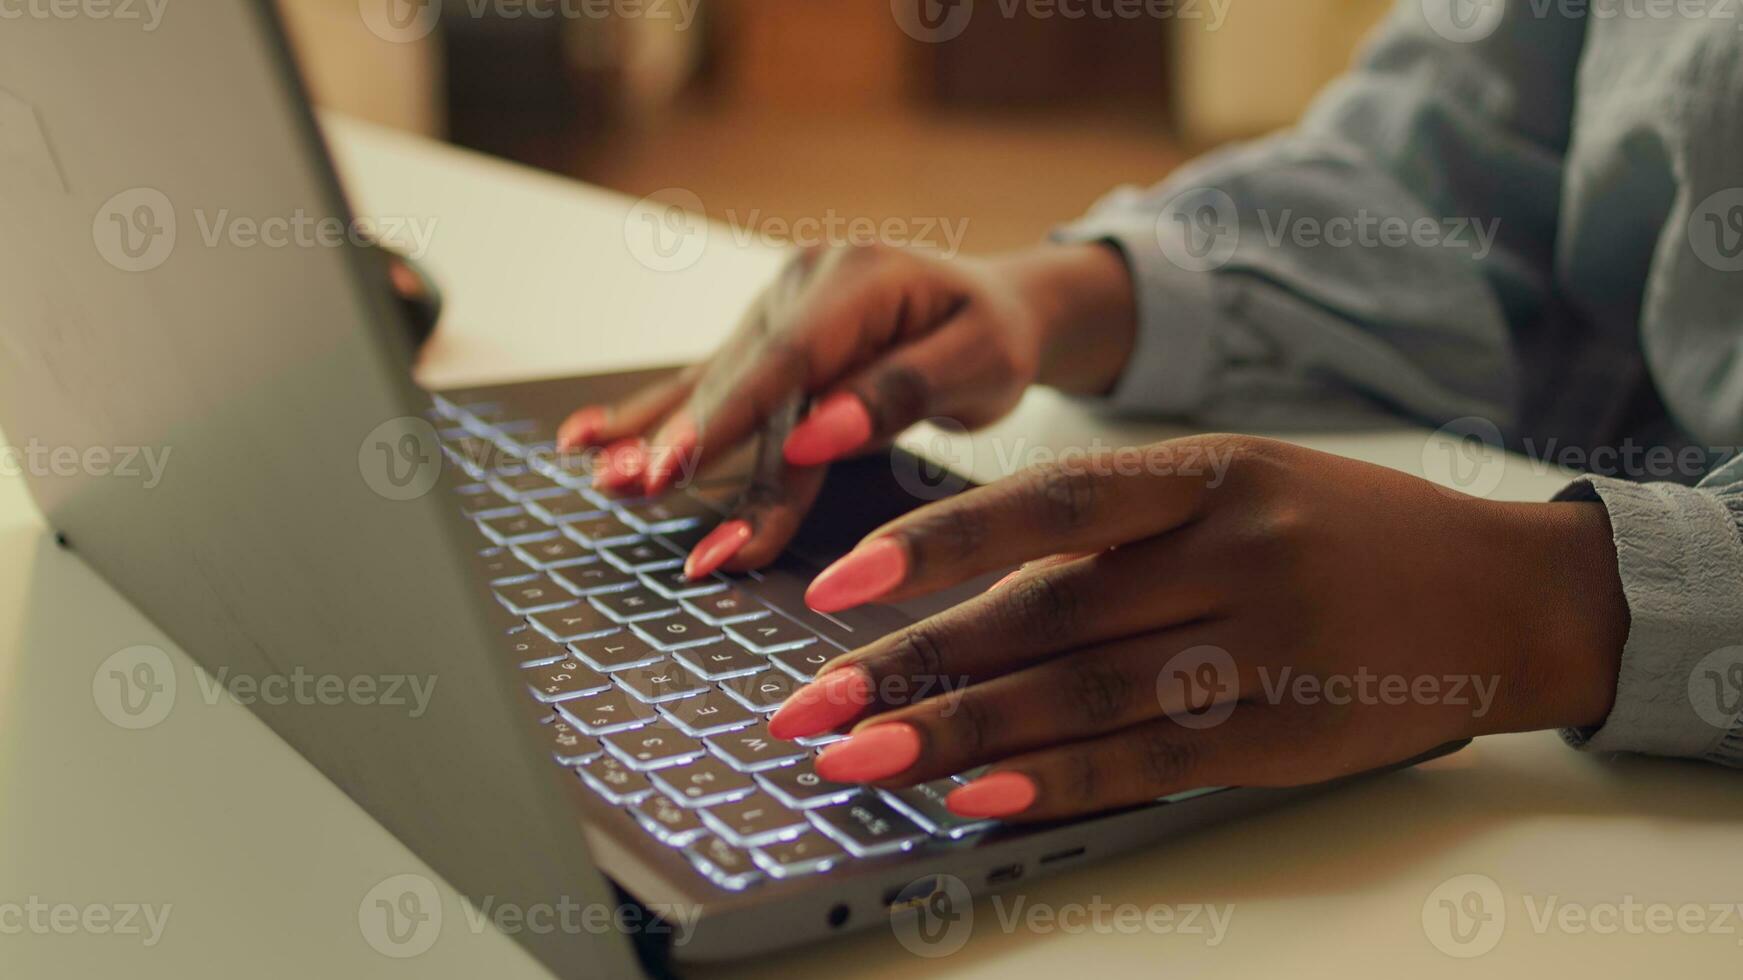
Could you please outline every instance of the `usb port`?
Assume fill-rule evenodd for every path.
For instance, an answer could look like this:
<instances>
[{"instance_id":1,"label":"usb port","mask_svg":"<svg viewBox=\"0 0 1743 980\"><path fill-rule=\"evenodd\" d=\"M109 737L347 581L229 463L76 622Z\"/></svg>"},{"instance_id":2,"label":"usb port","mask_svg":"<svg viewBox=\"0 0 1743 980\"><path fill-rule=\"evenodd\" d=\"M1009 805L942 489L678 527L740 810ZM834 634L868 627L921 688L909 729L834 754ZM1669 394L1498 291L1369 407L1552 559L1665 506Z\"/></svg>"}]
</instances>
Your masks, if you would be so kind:
<instances>
[{"instance_id":1,"label":"usb port","mask_svg":"<svg viewBox=\"0 0 1743 980\"><path fill-rule=\"evenodd\" d=\"M986 878L986 885L993 886L1007 884L1021 878L1024 873L1024 866L1019 863L996 868L989 872Z\"/></svg>"},{"instance_id":2,"label":"usb port","mask_svg":"<svg viewBox=\"0 0 1743 980\"><path fill-rule=\"evenodd\" d=\"M1042 865L1080 857L1086 853L1086 847L1081 846L1072 849L1056 852L1042 856L1038 861Z\"/></svg>"}]
</instances>

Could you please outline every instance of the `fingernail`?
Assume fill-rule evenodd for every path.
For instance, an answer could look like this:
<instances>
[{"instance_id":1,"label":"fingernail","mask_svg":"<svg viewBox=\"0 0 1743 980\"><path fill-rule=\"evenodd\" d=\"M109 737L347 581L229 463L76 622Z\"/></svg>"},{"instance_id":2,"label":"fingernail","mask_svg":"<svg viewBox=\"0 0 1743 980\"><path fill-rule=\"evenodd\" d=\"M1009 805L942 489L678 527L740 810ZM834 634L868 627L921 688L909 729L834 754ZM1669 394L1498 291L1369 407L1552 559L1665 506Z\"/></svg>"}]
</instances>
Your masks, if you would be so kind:
<instances>
[{"instance_id":1,"label":"fingernail","mask_svg":"<svg viewBox=\"0 0 1743 980\"><path fill-rule=\"evenodd\" d=\"M1021 568L1006 575L995 582L985 591L989 593L1002 587L1018 577L1023 573Z\"/></svg>"},{"instance_id":2,"label":"fingernail","mask_svg":"<svg viewBox=\"0 0 1743 980\"><path fill-rule=\"evenodd\" d=\"M849 667L831 672L794 692L768 722L770 735L785 740L810 737L835 730L860 715L872 700L872 683L870 675L863 668Z\"/></svg>"},{"instance_id":3,"label":"fingernail","mask_svg":"<svg viewBox=\"0 0 1743 980\"><path fill-rule=\"evenodd\" d=\"M566 452L592 444L603 429L607 420L607 410L600 406L588 406L571 415L560 427L558 435L558 449Z\"/></svg>"},{"instance_id":4,"label":"fingernail","mask_svg":"<svg viewBox=\"0 0 1743 980\"><path fill-rule=\"evenodd\" d=\"M1026 775L1012 770L990 774L953 791L945 798L946 808L959 816L974 819L999 818L1018 814L1032 806L1039 794L1035 783Z\"/></svg>"},{"instance_id":5,"label":"fingernail","mask_svg":"<svg viewBox=\"0 0 1743 980\"><path fill-rule=\"evenodd\" d=\"M902 582L906 575L907 559L905 551L896 539L886 537L861 546L824 570L808 587L805 597L806 604L818 612L836 612L864 604L886 594Z\"/></svg>"},{"instance_id":6,"label":"fingernail","mask_svg":"<svg viewBox=\"0 0 1743 980\"><path fill-rule=\"evenodd\" d=\"M716 527L695 546L685 562L685 576L693 581L709 575L734 556L752 536L753 530L750 524L743 520L730 520Z\"/></svg>"},{"instance_id":7,"label":"fingernail","mask_svg":"<svg viewBox=\"0 0 1743 980\"><path fill-rule=\"evenodd\" d=\"M921 737L913 726L903 723L890 723L865 728L845 740L831 744L817 757L814 766L816 773L824 779L847 783L861 783L881 780L907 770L918 760L921 750Z\"/></svg>"},{"instance_id":8,"label":"fingernail","mask_svg":"<svg viewBox=\"0 0 1743 980\"><path fill-rule=\"evenodd\" d=\"M790 465L805 467L821 465L842 457L863 445L870 439L873 429L872 419L864 403L854 394L843 392L827 397L797 426L790 432L784 446L784 457Z\"/></svg>"},{"instance_id":9,"label":"fingernail","mask_svg":"<svg viewBox=\"0 0 1743 980\"><path fill-rule=\"evenodd\" d=\"M650 454L644 484L645 493L649 496L656 496L663 493L671 486L681 469L685 456L695 451L698 440L696 428L686 415L679 415L670 420L653 441L655 447Z\"/></svg>"},{"instance_id":10,"label":"fingernail","mask_svg":"<svg viewBox=\"0 0 1743 980\"><path fill-rule=\"evenodd\" d=\"M637 439L624 439L605 448L603 466L595 476L593 484L596 489L618 490L635 482L641 478L646 462L646 447Z\"/></svg>"}]
</instances>

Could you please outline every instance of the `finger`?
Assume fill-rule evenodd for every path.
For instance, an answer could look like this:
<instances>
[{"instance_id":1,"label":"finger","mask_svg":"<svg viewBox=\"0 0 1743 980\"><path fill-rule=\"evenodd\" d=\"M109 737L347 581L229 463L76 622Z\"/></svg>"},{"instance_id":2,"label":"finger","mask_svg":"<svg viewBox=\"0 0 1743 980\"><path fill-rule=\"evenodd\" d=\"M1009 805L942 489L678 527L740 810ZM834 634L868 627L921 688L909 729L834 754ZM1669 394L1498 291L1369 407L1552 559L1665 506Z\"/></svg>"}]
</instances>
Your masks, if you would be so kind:
<instances>
[{"instance_id":1,"label":"finger","mask_svg":"<svg viewBox=\"0 0 1743 980\"><path fill-rule=\"evenodd\" d=\"M1147 721L1110 734L1015 756L950 794L945 803L953 813L972 819L992 818L1016 821L1057 820L1147 803L1188 790L1221 786L1296 785L1314 780L1313 769L1302 757L1309 751L1296 730L1302 720L1298 714L1242 702L1218 727L1193 729L1168 718Z\"/></svg>"},{"instance_id":2,"label":"finger","mask_svg":"<svg viewBox=\"0 0 1743 980\"><path fill-rule=\"evenodd\" d=\"M690 579L700 579L718 570L742 571L763 566L777 558L802 522L822 487L827 472L823 468L788 469L778 486L752 488L734 509L733 515L697 544L686 560L685 573Z\"/></svg>"},{"instance_id":3,"label":"finger","mask_svg":"<svg viewBox=\"0 0 1743 980\"><path fill-rule=\"evenodd\" d=\"M945 777L1029 751L1105 734L1160 717L1213 718L1205 709L1230 705L1245 693L1231 657L1203 692L1195 689L1201 678L1196 669L1207 637L1217 624L1204 624L1083 648L1028 668L958 690L923 692L924 701L864 721L846 740L830 745L817 761L818 773L830 780L908 785ZM903 744L909 752L871 751L860 744L869 733L875 741L887 741L892 725L912 730Z\"/></svg>"},{"instance_id":4,"label":"finger","mask_svg":"<svg viewBox=\"0 0 1743 980\"><path fill-rule=\"evenodd\" d=\"M991 592L1021 578L1025 573L1038 571L1086 557L1091 553L1068 553L1047 556L1024 564L993 583L986 591Z\"/></svg>"},{"instance_id":5,"label":"finger","mask_svg":"<svg viewBox=\"0 0 1743 980\"><path fill-rule=\"evenodd\" d=\"M647 387L614 406L596 405L586 406L572 413L558 428L557 449L565 453L588 447L613 443L630 436L641 435L684 402L689 395L700 370L697 366L684 369L676 378Z\"/></svg>"},{"instance_id":6,"label":"finger","mask_svg":"<svg viewBox=\"0 0 1743 980\"><path fill-rule=\"evenodd\" d=\"M910 704L942 689L955 690L1011 673L1069 651L1210 618L1217 612L1222 590L1199 582L1160 541L1053 566L876 640L865 647L824 664L816 680L793 694L770 721L772 733L781 738L811 737L833 730L875 712Z\"/></svg>"},{"instance_id":7,"label":"finger","mask_svg":"<svg viewBox=\"0 0 1743 980\"><path fill-rule=\"evenodd\" d=\"M1167 444L1101 453L1072 462L1043 466L923 507L881 528L817 577L807 591L806 602L818 611L833 612L875 601L922 594L1027 560L1061 552L1099 551L1173 530L1197 517L1208 491L1205 477L1174 472L1171 460L1156 455L1172 452Z\"/></svg>"}]
</instances>

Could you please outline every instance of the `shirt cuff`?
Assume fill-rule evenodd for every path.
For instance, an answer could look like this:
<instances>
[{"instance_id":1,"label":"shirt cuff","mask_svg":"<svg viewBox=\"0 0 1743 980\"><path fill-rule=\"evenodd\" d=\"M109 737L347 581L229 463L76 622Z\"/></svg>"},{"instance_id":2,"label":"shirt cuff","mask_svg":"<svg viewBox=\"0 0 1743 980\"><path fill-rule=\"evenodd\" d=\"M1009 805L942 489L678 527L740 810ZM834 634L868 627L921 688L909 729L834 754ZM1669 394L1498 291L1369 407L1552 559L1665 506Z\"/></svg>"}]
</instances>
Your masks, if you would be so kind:
<instances>
[{"instance_id":1,"label":"shirt cuff","mask_svg":"<svg viewBox=\"0 0 1743 980\"><path fill-rule=\"evenodd\" d=\"M1121 377L1102 401L1121 409L1178 416L1190 415L1205 402L1213 379L1213 334L1219 311L1219 281L1212 271L1192 271L1175 262L1164 249L1161 236L1184 234L1175 223L1121 212L1120 192L1116 192L1089 216L1052 234L1053 241L1070 244L1098 242L1115 246L1124 257L1133 281L1138 325L1133 350Z\"/></svg>"},{"instance_id":2,"label":"shirt cuff","mask_svg":"<svg viewBox=\"0 0 1743 980\"><path fill-rule=\"evenodd\" d=\"M1743 642L1743 537L1743 502L1726 499L1736 488L1715 492L1662 483L1640 484L1590 476L1576 481L1556 496L1561 501L1601 501L1608 509L1631 624L1621 660L1614 708L1602 725L1594 729L1570 729L1561 733L1571 745L1595 751L1621 751L1701 759L1743 767Z\"/></svg>"}]
</instances>

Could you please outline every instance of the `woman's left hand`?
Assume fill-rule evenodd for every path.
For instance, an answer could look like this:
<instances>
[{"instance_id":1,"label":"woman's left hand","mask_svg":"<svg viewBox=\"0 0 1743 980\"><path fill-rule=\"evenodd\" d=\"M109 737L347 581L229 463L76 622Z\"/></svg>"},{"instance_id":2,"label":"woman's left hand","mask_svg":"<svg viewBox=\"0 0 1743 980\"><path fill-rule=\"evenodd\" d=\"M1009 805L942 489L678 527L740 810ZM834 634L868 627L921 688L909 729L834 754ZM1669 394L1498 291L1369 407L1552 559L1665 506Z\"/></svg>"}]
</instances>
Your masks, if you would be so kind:
<instances>
[{"instance_id":1,"label":"woman's left hand","mask_svg":"<svg viewBox=\"0 0 1743 980\"><path fill-rule=\"evenodd\" d=\"M1084 457L1036 469L915 511L877 531L813 582L807 600L822 611L919 595L1027 561L1024 569L986 594L833 661L772 718L770 732L785 739L816 735L859 720L850 737L825 748L815 766L826 779L895 787L992 766L948 797L949 808L964 816L1028 820L1061 818L1139 803L1206 785L1282 786L1322 781L1410 758L1448 742L1486 733L1601 724L1610 711L1628 619L1605 509L1596 503L1516 504L1467 497L1394 471L1264 439L1210 435Z\"/></svg>"}]
</instances>

